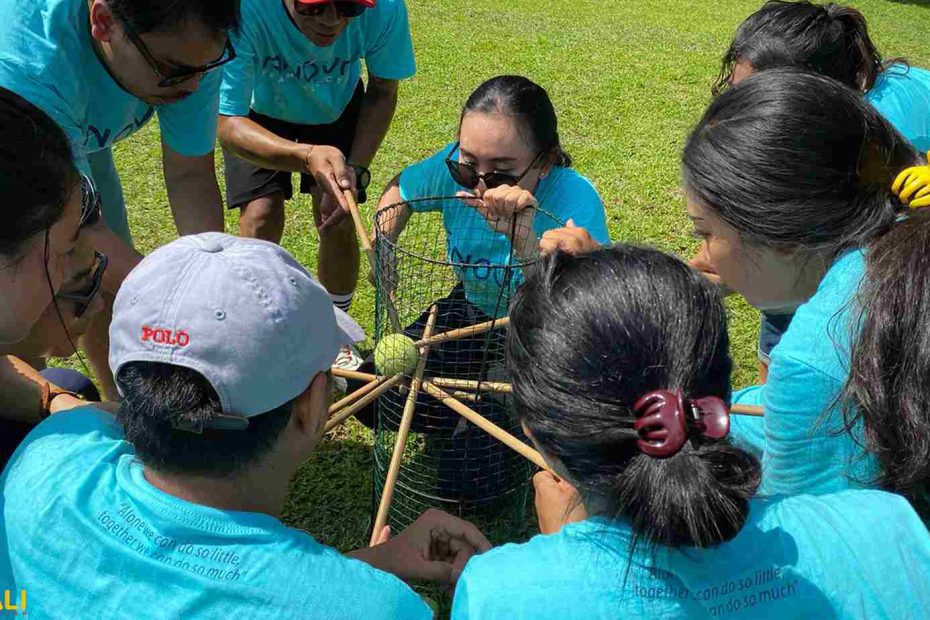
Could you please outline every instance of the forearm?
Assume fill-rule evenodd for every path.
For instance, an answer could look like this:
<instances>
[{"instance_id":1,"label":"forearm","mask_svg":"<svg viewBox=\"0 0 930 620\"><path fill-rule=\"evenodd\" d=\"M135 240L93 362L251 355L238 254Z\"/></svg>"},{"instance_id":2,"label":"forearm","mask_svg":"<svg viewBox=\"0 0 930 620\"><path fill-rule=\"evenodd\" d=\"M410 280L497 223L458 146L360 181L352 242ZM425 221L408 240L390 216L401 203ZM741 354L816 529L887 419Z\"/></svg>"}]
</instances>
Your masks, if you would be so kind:
<instances>
[{"instance_id":1,"label":"forearm","mask_svg":"<svg viewBox=\"0 0 930 620\"><path fill-rule=\"evenodd\" d=\"M409 206L405 205L394 207L393 215L389 219L377 218L379 225L375 231L375 236L383 236L392 241L396 241L408 222L412 212ZM402 202L402 199L399 188L399 174L388 185L379 201L378 207L378 211Z\"/></svg>"},{"instance_id":2,"label":"forearm","mask_svg":"<svg viewBox=\"0 0 930 620\"><path fill-rule=\"evenodd\" d=\"M61 390L45 379L33 368L21 360L11 355L0 356L0 392L3 406L0 410L0 416L4 419L35 423L39 423L46 413L43 407L43 392L46 385L55 390ZM51 401L51 413L61 411L88 404L83 401L68 394L60 394Z\"/></svg>"},{"instance_id":3,"label":"forearm","mask_svg":"<svg viewBox=\"0 0 930 620\"><path fill-rule=\"evenodd\" d=\"M222 147L239 158L263 168L291 172L306 172L306 161L311 145L301 144L282 138L262 127L247 117L232 117L220 116L218 135Z\"/></svg>"},{"instance_id":4,"label":"forearm","mask_svg":"<svg viewBox=\"0 0 930 620\"><path fill-rule=\"evenodd\" d=\"M213 231L224 232L223 203L216 177L213 153L198 157L186 157L170 151L166 147L164 155L164 173L169 201L178 233L181 236Z\"/></svg>"},{"instance_id":5,"label":"forearm","mask_svg":"<svg viewBox=\"0 0 930 620\"><path fill-rule=\"evenodd\" d=\"M103 289L115 294L124 280L128 275L142 259L142 255L120 237L101 222L88 231L92 244L96 250L107 255L108 263L103 280Z\"/></svg>"},{"instance_id":6,"label":"forearm","mask_svg":"<svg viewBox=\"0 0 930 620\"><path fill-rule=\"evenodd\" d=\"M392 81L369 80L369 89L366 93L363 101L351 150L347 162L368 168L374 159L389 129L395 113L398 99L397 88L397 83Z\"/></svg>"}]
</instances>

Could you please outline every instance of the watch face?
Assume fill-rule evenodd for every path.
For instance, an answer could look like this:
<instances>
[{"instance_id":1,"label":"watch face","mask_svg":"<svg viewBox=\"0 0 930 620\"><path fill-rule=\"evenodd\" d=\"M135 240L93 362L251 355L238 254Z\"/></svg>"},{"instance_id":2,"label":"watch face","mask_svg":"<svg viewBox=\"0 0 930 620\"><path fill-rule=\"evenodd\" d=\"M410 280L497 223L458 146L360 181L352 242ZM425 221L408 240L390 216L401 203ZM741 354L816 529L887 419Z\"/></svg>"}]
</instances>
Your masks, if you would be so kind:
<instances>
[{"instance_id":1,"label":"watch face","mask_svg":"<svg viewBox=\"0 0 930 620\"><path fill-rule=\"evenodd\" d=\"M364 190L369 186L371 179L370 171L366 167L352 165L356 175L356 188Z\"/></svg>"}]
</instances>

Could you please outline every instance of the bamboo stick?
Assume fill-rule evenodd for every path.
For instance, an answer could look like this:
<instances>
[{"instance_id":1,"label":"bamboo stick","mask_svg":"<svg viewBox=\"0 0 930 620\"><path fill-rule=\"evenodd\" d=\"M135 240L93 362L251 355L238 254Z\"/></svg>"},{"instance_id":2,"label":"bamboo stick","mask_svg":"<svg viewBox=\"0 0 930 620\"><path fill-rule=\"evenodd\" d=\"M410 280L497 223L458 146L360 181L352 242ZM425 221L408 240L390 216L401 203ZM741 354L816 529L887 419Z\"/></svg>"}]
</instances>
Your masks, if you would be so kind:
<instances>
[{"instance_id":1,"label":"bamboo stick","mask_svg":"<svg viewBox=\"0 0 930 620\"><path fill-rule=\"evenodd\" d=\"M428 382L422 387L426 392L442 402L454 411L541 468L551 471L542 456L535 450L517 438L439 388Z\"/></svg>"},{"instance_id":2,"label":"bamboo stick","mask_svg":"<svg viewBox=\"0 0 930 620\"><path fill-rule=\"evenodd\" d=\"M735 415L740 415L760 417L764 417L764 410L762 406L742 405L736 404L738 405L732 405L730 412Z\"/></svg>"},{"instance_id":3,"label":"bamboo stick","mask_svg":"<svg viewBox=\"0 0 930 620\"><path fill-rule=\"evenodd\" d=\"M437 387L455 389L474 391L484 391L502 393L512 393L512 388L511 384L503 382L492 382L436 377L432 377L427 379ZM383 376L374 374L348 370L334 367L332 370L333 375L351 380L368 382L375 381Z\"/></svg>"},{"instance_id":4,"label":"bamboo stick","mask_svg":"<svg viewBox=\"0 0 930 620\"><path fill-rule=\"evenodd\" d=\"M419 359L413 376L411 380L410 389L398 428L392 455L385 482L370 541L371 547L375 544L387 521L393 498L394 490L415 408L417 395L419 393L429 351L429 346L425 345L421 350ZM438 307L433 305L423 334L428 338L434 329L437 317Z\"/></svg>"},{"instance_id":5,"label":"bamboo stick","mask_svg":"<svg viewBox=\"0 0 930 620\"><path fill-rule=\"evenodd\" d=\"M432 345L480 334L496 328L506 327L509 323L509 317L501 318L485 322L462 328L457 329L427 337L426 335L414 344L419 347L426 345Z\"/></svg>"},{"instance_id":6,"label":"bamboo stick","mask_svg":"<svg viewBox=\"0 0 930 620\"><path fill-rule=\"evenodd\" d=\"M348 205L350 213L355 225L362 249L368 259L369 265L374 272L378 272L378 267L375 252L366 228L362 220L354 194L351 189L345 189L343 194ZM392 293L386 290L385 293L386 308L391 326L395 333L404 333L400 323Z\"/></svg>"},{"instance_id":7,"label":"bamboo stick","mask_svg":"<svg viewBox=\"0 0 930 620\"><path fill-rule=\"evenodd\" d=\"M377 376L370 380L363 386L350 393L348 393L340 400L330 405L329 410L329 416L335 415L339 410L357 400L372 390L376 388L389 378L384 376Z\"/></svg>"},{"instance_id":8,"label":"bamboo stick","mask_svg":"<svg viewBox=\"0 0 930 620\"><path fill-rule=\"evenodd\" d=\"M332 412L324 428L324 432L328 432L345 421L359 410L378 398L385 392L398 384L404 377L401 373L382 382L374 389L356 402L336 412Z\"/></svg>"},{"instance_id":9,"label":"bamboo stick","mask_svg":"<svg viewBox=\"0 0 930 620\"><path fill-rule=\"evenodd\" d=\"M510 383L496 382L491 382L434 377L428 380L437 387L474 391L484 391L502 393L512 393L512 387Z\"/></svg>"}]
</instances>

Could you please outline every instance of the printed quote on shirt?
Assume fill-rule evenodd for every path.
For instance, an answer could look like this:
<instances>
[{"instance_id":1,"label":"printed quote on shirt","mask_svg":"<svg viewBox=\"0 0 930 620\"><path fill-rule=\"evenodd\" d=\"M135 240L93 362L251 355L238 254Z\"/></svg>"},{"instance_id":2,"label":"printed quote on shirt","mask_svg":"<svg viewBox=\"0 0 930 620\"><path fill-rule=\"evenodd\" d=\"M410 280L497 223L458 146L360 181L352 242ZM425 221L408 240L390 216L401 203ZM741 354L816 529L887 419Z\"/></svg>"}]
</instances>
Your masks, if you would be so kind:
<instances>
[{"instance_id":1,"label":"printed quote on shirt","mask_svg":"<svg viewBox=\"0 0 930 620\"><path fill-rule=\"evenodd\" d=\"M96 518L96 523L112 537L137 553L163 563L192 573L221 581L239 581L249 572L241 567L242 557L236 553L222 547L195 544L161 535L136 514L130 505L123 502L115 513L104 509Z\"/></svg>"}]
</instances>

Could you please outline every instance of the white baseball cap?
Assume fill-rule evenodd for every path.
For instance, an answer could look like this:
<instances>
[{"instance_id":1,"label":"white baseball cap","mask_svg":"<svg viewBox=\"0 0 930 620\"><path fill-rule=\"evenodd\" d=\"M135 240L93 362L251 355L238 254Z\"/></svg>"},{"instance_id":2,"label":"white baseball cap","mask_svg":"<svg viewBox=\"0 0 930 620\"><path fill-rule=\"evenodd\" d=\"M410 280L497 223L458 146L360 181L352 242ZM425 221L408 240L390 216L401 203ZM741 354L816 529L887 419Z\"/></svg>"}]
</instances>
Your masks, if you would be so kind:
<instances>
[{"instance_id":1,"label":"white baseball cap","mask_svg":"<svg viewBox=\"0 0 930 620\"><path fill-rule=\"evenodd\" d=\"M247 418L271 411L302 394L317 373L330 369L342 346L364 339L364 331L346 313L334 307L326 290L289 253L275 243L217 233L185 236L151 253L127 276L116 297L110 331L109 364L116 378L127 362L159 362L189 368L203 375L218 394L225 418L207 426L223 428L246 428Z\"/></svg>"}]
</instances>

